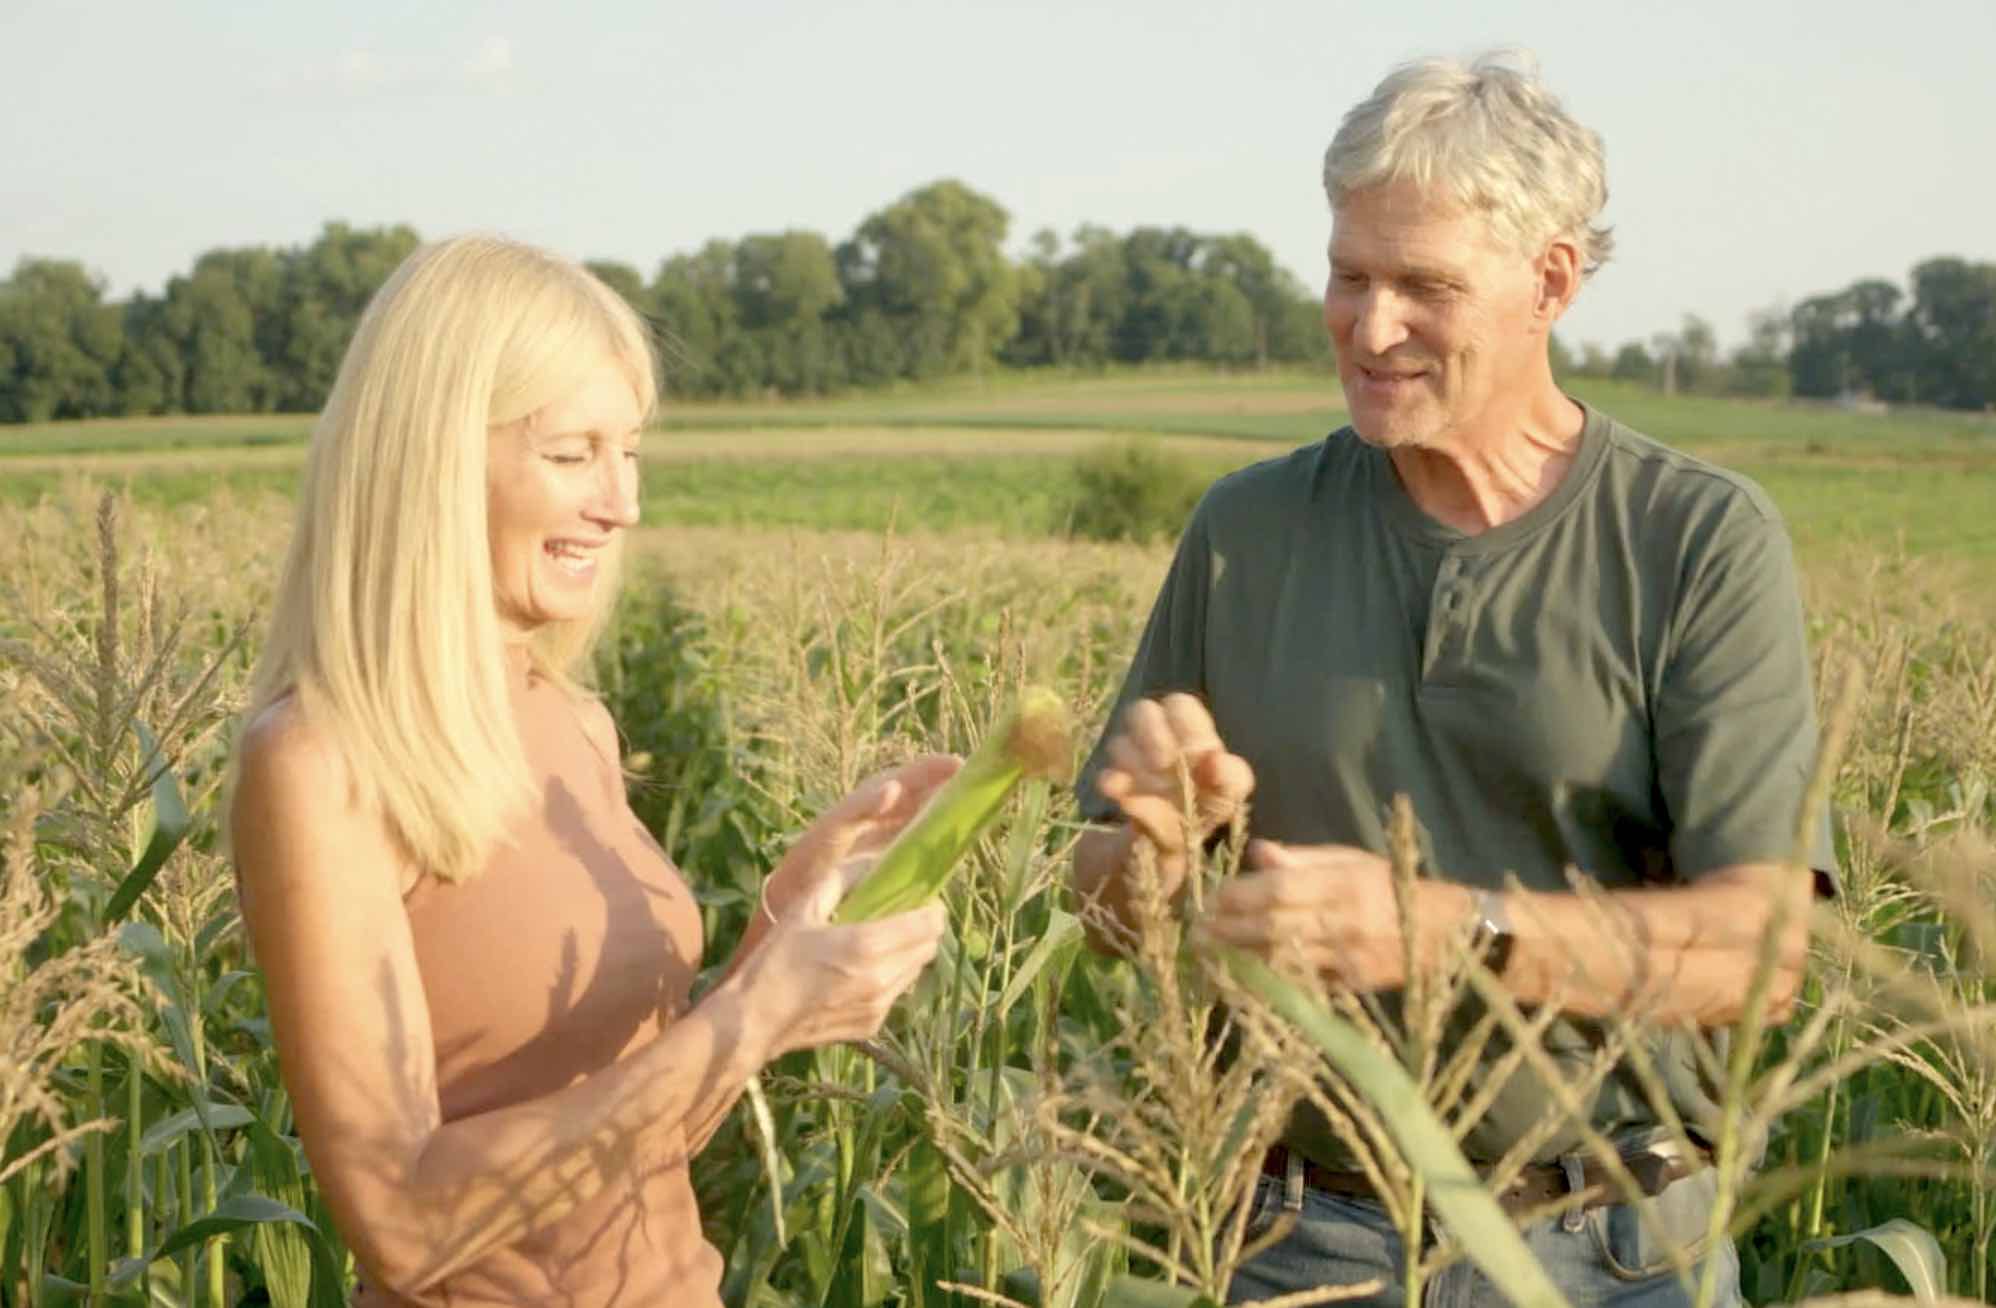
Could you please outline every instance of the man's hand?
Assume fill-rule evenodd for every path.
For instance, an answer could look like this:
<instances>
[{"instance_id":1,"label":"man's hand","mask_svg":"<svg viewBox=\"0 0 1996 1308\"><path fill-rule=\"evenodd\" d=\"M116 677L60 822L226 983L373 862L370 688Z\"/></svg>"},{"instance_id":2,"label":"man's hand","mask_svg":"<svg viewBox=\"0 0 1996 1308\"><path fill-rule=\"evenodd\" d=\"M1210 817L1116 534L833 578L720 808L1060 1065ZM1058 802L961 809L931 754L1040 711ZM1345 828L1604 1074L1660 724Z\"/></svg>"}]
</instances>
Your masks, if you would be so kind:
<instances>
[{"instance_id":1,"label":"man's hand","mask_svg":"<svg viewBox=\"0 0 1996 1308\"><path fill-rule=\"evenodd\" d=\"M1711 1028L1740 1021L1770 925L1778 916L1783 929L1777 945L1767 1015L1776 1022L1788 1016L1806 969L1812 873L1772 863L1715 868L1687 885L1608 891L1595 901L1567 892L1505 892L1515 939L1503 979L1522 1004L1549 1004L1577 1017L1637 1016L1659 1025L1690 1021ZM1408 958L1388 860L1364 850L1338 845L1287 845L1257 840L1248 847L1249 872L1223 884L1209 901L1200 929L1213 940L1243 948L1273 963L1300 963L1328 981L1361 992L1404 987ZM1465 931L1474 911L1473 892L1460 884L1422 879L1414 884L1415 967L1439 970L1466 941Z\"/></svg>"},{"instance_id":2,"label":"man's hand","mask_svg":"<svg viewBox=\"0 0 1996 1308\"><path fill-rule=\"evenodd\" d=\"M1211 901L1202 928L1212 939L1247 950L1275 963L1300 963L1319 975L1360 991L1393 989L1406 982L1406 956L1389 861L1360 848L1336 845L1286 845L1258 839L1248 847L1247 860L1252 871L1222 884Z\"/></svg>"},{"instance_id":3,"label":"man's hand","mask_svg":"<svg viewBox=\"0 0 1996 1308\"><path fill-rule=\"evenodd\" d=\"M1130 705L1106 749L1107 763L1097 777L1098 793L1118 806L1133 831L1153 843L1166 896L1176 893L1189 864L1186 852L1236 817L1254 787L1253 773L1246 761L1226 750L1207 707L1191 694L1175 693L1158 700L1144 699Z\"/></svg>"}]
</instances>

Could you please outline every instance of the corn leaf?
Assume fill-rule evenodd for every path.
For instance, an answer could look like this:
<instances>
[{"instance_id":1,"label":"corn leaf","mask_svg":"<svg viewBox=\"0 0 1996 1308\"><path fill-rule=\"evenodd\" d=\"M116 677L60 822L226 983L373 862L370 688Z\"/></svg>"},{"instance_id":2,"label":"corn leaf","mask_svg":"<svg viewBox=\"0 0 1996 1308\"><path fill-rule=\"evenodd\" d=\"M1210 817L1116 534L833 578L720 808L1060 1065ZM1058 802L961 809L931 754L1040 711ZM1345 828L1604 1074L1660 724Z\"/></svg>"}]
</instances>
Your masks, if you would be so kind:
<instances>
[{"instance_id":1,"label":"corn leaf","mask_svg":"<svg viewBox=\"0 0 1996 1308\"><path fill-rule=\"evenodd\" d=\"M1902 1218L1895 1218L1862 1231L1808 1241L1803 1250L1826 1250L1864 1241L1875 1246L1887 1255L1905 1278L1915 1298L1922 1302L1934 1302L1947 1292L1947 1259L1934 1235L1919 1225Z\"/></svg>"},{"instance_id":2,"label":"corn leaf","mask_svg":"<svg viewBox=\"0 0 1996 1308\"><path fill-rule=\"evenodd\" d=\"M222 1201L213 1211L180 1226L156 1247L140 1257L122 1259L112 1265L109 1282L114 1291L135 1284L148 1264L170 1258L181 1251L196 1247L215 1237L251 1230L264 1223L295 1223L316 1234L317 1229L304 1214L289 1206L259 1195L236 1195ZM307 1238L306 1246L311 1255L313 1283L339 1288L343 1275L325 1241Z\"/></svg>"},{"instance_id":3,"label":"corn leaf","mask_svg":"<svg viewBox=\"0 0 1996 1308\"><path fill-rule=\"evenodd\" d=\"M776 1245L780 1248L788 1243L783 1207L783 1167L780 1142L772 1113L758 1077L751 1077L745 1085L746 1096L749 1101L768 1191Z\"/></svg>"},{"instance_id":4,"label":"corn leaf","mask_svg":"<svg viewBox=\"0 0 1996 1308\"><path fill-rule=\"evenodd\" d=\"M104 911L103 920L107 925L124 916L152 882L168 858L186 837L191 822L178 781L170 767L161 759L158 744L143 723L134 721L134 728L140 740L145 768L158 767L151 793L152 826L146 843L135 865L115 890Z\"/></svg>"},{"instance_id":5,"label":"corn leaf","mask_svg":"<svg viewBox=\"0 0 1996 1308\"><path fill-rule=\"evenodd\" d=\"M152 1157L181 1137L202 1127L204 1123L211 1130L225 1130L243 1127L254 1121L254 1115L238 1105L210 1102L195 1092L199 1108L191 1107L155 1122L144 1131L139 1147L142 1157Z\"/></svg>"},{"instance_id":6,"label":"corn leaf","mask_svg":"<svg viewBox=\"0 0 1996 1308\"><path fill-rule=\"evenodd\" d=\"M264 1222L253 1227L252 1240L272 1308L310 1308L313 1301L313 1251L309 1244L308 1232L315 1234L309 1221L304 1223ZM304 1172L295 1149L260 1119L253 1119L246 1134L250 1148L248 1169L253 1175L258 1192L302 1213L307 1199Z\"/></svg>"},{"instance_id":7,"label":"corn leaf","mask_svg":"<svg viewBox=\"0 0 1996 1308\"><path fill-rule=\"evenodd\" d=\"M1048 964L1063 948L1072 949L1080 947L1081 931L1079 919L1056 908L1051 914L1048 926L1019 965L1000 996L991 1017L994 1022L1003 1022L1014 1005Z\"/></svg>"},{"instance_id":8,"label":"corn leaf","mask_svg":"<svg viewBox=\"0 0 1996 1308\"><path fill-rule=\"evenodd\" d=\"M1418 1089L1399 1062L1372 1046L1355 1028L1332 1013L1322 1002L1251 955L1227 946L1214 946L1214 952L1237 982L1307 1036L1343 1078L1350 1082L1383 1118L1406 1159L1424 1180L1428 1202L1473 1260L1510 1300L1524 1308L1566 1308L1566 1300L1524 1243L1518 1231L1458 1149L1450 1132L1426 1105Z\"/></svg>"},{"instance_id":9,"label":"corn leaf","mask_svg":"<svg viewBox=\"0 0 1996 1308\"><path fill-rule=\"evenodd\" d=\"M1104 1308L1217 1308L1211 1300L1190 1289L1153 1280L1146 1280L1120 1274L1109 1281L1101 1301ZM1036 1308L1043 1308L1042 1290L1038 1274L1030 1269L1017 1269L1000 1278L1001 1291L1009 1298Z\"/></svg>"}]
</instances>

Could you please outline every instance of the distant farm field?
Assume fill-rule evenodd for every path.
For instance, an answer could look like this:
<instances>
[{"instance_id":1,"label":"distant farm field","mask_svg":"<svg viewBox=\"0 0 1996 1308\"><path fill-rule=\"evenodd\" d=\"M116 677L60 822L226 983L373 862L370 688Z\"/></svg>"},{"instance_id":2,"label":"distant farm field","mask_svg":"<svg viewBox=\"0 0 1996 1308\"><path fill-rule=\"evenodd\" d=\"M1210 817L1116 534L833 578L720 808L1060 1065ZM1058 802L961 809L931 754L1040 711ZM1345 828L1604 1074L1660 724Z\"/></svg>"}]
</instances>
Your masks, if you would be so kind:
<instances>
[{"instance_id":1,"label":"distant farm field","mask_svg":"<svg viewBox=\"0 0 1996 1308\"><path fill-rule=\"evenodd\" d=\"M969 532L1018 539L1061 534L1072 506L1070 466L1075 457L1116 439L1155 441L1207 478L1321 437L1344 421L1334 380L1326 375L1166 372L1054 378L1008 376L811 402L666 404L646 444L645 514L651 525ZM1854 548L1955 562L1977 577L1996 584L1996 422L1984 415L1922 412L1876 415L1812 406L1666 396L1628 385L1578 382L1574 393L1660 440L1752 476L1774 496L1804 556ZM291 492L311 426L309 415L259 415L67 423L0 429L0 502L22 506L79 478L127 485L139 502L169 505L204 499L224 489L235 495Z\"/></svg>"}]
</instances>

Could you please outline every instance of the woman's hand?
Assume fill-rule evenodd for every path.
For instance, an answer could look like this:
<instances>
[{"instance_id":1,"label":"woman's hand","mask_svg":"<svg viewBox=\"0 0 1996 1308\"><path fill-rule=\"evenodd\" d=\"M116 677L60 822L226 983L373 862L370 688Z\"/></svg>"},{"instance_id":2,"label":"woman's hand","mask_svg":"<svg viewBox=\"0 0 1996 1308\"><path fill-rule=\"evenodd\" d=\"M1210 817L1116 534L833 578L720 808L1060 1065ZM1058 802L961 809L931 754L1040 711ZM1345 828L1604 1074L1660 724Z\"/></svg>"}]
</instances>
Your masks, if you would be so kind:
<instances>
[{"instance_id":1,"label":"woman's hand","mask_svg":"<svg viewBox=\"0 0 1996 1308\"><path fill-rule=\"evenodd\" d=\"M895 999L911 985L935 953L946 921L940 904L865 923L834 925L830 919L847 892L871 871L890 842L961 765L953 755L928 755L871 777L826 811L793 845L766 883L763 898L768 920L754 923L729 984L740 989L747 1022L762 1044L765 1061L792 1050L870 1037L878 1031Z\"/></svg>"},{"instance_id":2,"label":"woman's hand","mask_svg":"<svg viewBox=\"0 0 1996 1308\"><path fill-rule=\"evenodd\" d=\"M763 898L772 916L780 920L827 883L837 886L833 906L870 871L890 842L959 767L962 760L950 755L926 755L868 778L818 818L793 845L766 882Z\"/></svg>"},{"instance_id":3,"label":"woman's hand","mask_svg":"<svg viewBox=\"0 0 1996 1308\"><path fill-rule=\"evenodd\" d=\"M864 923L836 925L829 921L847 887L837 865L819 878L803 899L782 912L760 945L728 984L739 988L746 1025L755 1033L765 1062L789 1051L838 1042L867 1039L877 1033L896 999L915 981L936 952L946 921L943 907L936 902L912 911ZM863 869L872 866L873 857L859 860Z\"/></svg>"}]
</instances>

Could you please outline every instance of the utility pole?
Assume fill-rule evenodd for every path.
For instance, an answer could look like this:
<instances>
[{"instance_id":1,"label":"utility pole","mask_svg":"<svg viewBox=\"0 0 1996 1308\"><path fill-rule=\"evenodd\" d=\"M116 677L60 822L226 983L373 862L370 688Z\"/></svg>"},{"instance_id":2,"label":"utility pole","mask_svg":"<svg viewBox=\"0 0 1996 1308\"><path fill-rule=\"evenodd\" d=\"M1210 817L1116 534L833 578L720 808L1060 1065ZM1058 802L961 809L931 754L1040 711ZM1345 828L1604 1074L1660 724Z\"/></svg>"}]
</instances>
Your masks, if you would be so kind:
<instances>
[{"instance_id":1,"label":"utility pole","mask_svg":"<svg viewBox=\"0 0 1996 1308\"><path fill-rule=\"evenodd\" d=\"M1662 392L1666 395L1674 395L1676 390L1677 358L1679 343L1676 337L1668 333L1659 333L1652 337L1651 343L1656 351Z\"/></svg>"}]
</instances>

